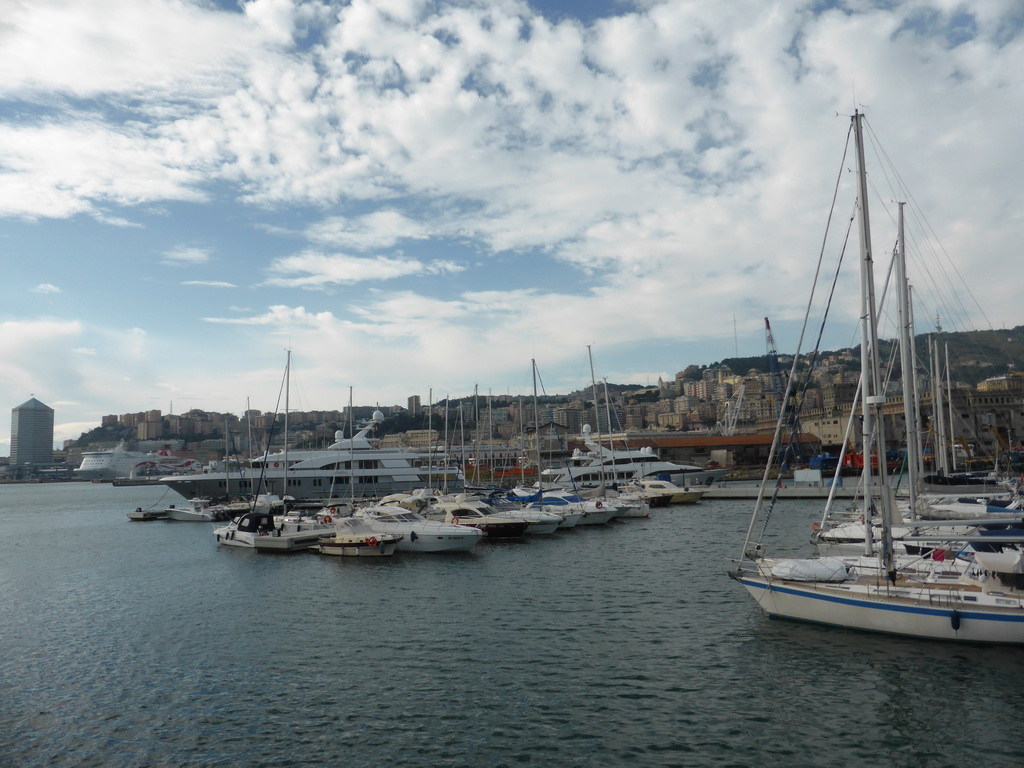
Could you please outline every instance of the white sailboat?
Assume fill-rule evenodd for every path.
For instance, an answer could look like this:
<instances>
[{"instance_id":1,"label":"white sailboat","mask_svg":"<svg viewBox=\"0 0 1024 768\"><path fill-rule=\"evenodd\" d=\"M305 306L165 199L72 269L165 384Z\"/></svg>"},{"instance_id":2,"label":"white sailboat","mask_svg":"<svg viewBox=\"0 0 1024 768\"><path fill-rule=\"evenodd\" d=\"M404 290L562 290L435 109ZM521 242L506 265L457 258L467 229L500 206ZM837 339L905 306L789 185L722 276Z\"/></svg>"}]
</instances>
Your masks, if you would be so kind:
<instances>
[{"instance_id":1,"label":"white sailboat","mask_svg":"<svg viewBox=\"0 0 1024 768\"><path fill-rule=\"evenodd\" d=\"M876 477L870 460L864 461L865 519L879 518L880 541L875 545L872 525L865 526L864 558L816 557L801 559L765 557L765 544L754 540L756 525L763 515L766 481L758 497L738 568L729 575L742 584L768 616L895 635L975 643L1024 644L1024 559L1019 532L979 529L976 533L955 535L964 556L929 560L896 555L892 531L897 512L884 461L879 461ZM885 440L882 410L885 402L878 348L878 332L869 223L862 126L863 116L857 111L851 124L857 154L862 308L861 351L861 401L864 456L884 455ZM950 541L951 533L929 536L921 533L904 537L903 541L937 544ZM904 397L914 397L904 375ZM776 444L782 430L776 429Z\"/></svg>"}]
</instances>

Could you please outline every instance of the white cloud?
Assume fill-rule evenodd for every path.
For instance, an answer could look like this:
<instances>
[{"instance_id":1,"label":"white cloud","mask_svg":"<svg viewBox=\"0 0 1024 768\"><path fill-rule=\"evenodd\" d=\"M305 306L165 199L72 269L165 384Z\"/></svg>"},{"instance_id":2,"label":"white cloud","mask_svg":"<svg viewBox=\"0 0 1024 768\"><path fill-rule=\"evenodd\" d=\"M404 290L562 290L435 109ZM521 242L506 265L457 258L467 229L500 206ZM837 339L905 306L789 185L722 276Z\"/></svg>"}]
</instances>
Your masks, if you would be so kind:
<instances>
[{"instance_id":1,"label":"white cloud","mask_svg":"<svg viewBox=\"0 0 1024 768\"><path fill-rule=\"evenodd\" d=\"M62 293L62 290L58 287L49 283L40 283L30 290L37 293L54 294Z\"/></svg>"},{"instance_id":2,"label":"white cloud","mask_svg":"<svg viewBox=\"0 0 1024 768\"><path fill-rule=\"evenodd\" d=\"M322 379L394 392L412 385L376 359L396 360L436 383L474 370L501 377L538 354L565 362L590 342L732 340L734 314L741 332L755 337L766 314L774 320L801 315L835 178L849 185L838 157L850 110L861 105L947 248L949 266L970 277L1000 317L1013 317L1019 303L1013 275L1024 224L1018 134L1024 108L1024 49L1019 12L1014 3L848 3L841 7L732 3L636 2L593 24L546 20L523 1L431 3L408 0L355 0L345 4L257 0L230 12L178 0L35 0L15 4L0 27L0 97L18 106L0 118L0 215L39 220L87 215L124 235L152 237L163 264L195 267L216 259L246 276L270 275L229 318L207 317L206 331L227 334L251 358L263 353L268 336L316 362ZM109 384L110 344L123 344L115 365L144 392L150 370L160 369L174 340L147 325L145 335L107 328L80 372ZM256 370L212 358L239 379L222 383L195 371L168 385L220 393ZM904 195L895 178L877 171L871 178L881 203ZM453 242L474 256L474 268L433 256ZM891 240L891 222L878 206L876 249ZM47 342L57 356L84 343L58 337ZM357 283L362 300L342 307L335 297ZM491 266L515 277L512 285L488 284ZM21 383L34 381L25 356L14 370ZM922 314L934 315L938 299L921 292ZM184 286L235 287L234 283L189 279ZM264 311L260 289L275 289L274 306ZM153 203L165 203L166 222L154 224ZM922 276L921 288L940 295L945 287ZM922 249L918 260L934 270L937 260ZM398 292L365 290L386 280Z\"/></svg>"},{"instance_id":3,"label":"white cloud","mask_svg":"<svg viewBox=\"0 0 1024 768\"><path fill-rule=\"evenodd\" d=\"M427 239L433 234L427 226L408 217L398 211L390 209L385 209L354 218L331 217L314 224L307 229L306 235L312 241L336 247L364 251L393 247L396 243L406 239L420 240Z\"/></svg>"},{"instance_id":4,"label":"white cloud","mask_svg":"<svg viewBox=\"0 0 1024 768\"><path fill-rule=\"evenodd\" d=\"M227 288L233 288L238 287L236 284L223 281L202 281L194 280L192 281L184 281L181 285Z\"/></svg>"},{"instance_id":5,"label":"white cloud","mask_svg":"<svg viewBox=\"0 0 1024 768\"><path fill-rule=\"evenodd\" d=\"M181 266L202 264L208 262L210 258L209 252L204 249L186 246L181 246L168 251L163 254L161 258L161 262L166 265Z\"/></svg>"},{"instance_id":6,"label":"white cloud","mask_svg":"<svg viewBox=\"0 0 1024 768\"><path fill-rule=\"evenodd\" d=\"M413 275L428 275L451 274L463 271L463 267L453 262L440 260L426 263L403 257L387 257L363 258L340 254L326 254L311 252L306 252L275 260L270 267L271 272L286 275L299 275L295 277L271 277L266 282L271 285L299 288L322 289L341 284L350 284L368 281L388 280Z\"/></svg>"}]
</instances>

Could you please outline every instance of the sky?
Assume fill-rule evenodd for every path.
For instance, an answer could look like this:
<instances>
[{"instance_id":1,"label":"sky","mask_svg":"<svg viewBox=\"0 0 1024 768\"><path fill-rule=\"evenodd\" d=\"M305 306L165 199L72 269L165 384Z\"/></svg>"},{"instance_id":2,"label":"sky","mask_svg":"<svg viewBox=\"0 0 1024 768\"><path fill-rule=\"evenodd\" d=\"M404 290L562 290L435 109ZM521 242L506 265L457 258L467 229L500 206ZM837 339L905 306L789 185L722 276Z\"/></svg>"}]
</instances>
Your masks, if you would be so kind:
<instances>
[{"instance_id":1,"label":"sky","mask_svg":"<svg viewBox=\"0 0 1024 768\"><path fill-rule=\"evenodd\" d=\"M676 1L364 0L0 0L0 404L13 409L33 396L55 409L55 442L77 437L107 415L155 409L170 413L277 409L286 359L291 352L291 409L341 409L348 403L389 405L472 394L530 394L535 359L542 393L568 393L598 379L649 386L691 365L766 353L765 316L780 352L796 351L820 254L837 261L853 206L854 164L846 142L854 109L867 115L874 251L883 263L895 240L895 202L909 199L908 234L917 331L1014 328L1024 322L1019 260L1024 230L1024 78L1024 6L1018 0ZM855 345L858 304L855 266L834 291L826 348ZM10 421L0 418L0 456L9 453ZM832 234L824 235L838 184Z\"/></svg>"}]
</instances>

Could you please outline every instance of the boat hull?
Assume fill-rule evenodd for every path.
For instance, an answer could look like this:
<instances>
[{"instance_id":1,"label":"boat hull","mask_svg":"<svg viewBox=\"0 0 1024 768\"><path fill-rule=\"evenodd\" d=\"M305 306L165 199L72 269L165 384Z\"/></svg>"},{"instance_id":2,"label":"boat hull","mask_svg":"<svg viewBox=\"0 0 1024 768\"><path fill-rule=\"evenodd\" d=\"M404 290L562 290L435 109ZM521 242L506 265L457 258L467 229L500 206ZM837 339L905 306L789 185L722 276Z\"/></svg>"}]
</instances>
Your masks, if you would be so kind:
<instances>
[{"instance_id":1,"label":"boat hull","mask_svg":"<svg viewBox=\"0 0 1024 768\"><path fill-rule=\"evenodd\" d=\"M317 549L321 554L338 556L359 557L380 557L393 555L398 545L398 540L372 542L362 541L339 542L320 539Z\"/></svg>"},{"instance_id":2,"label":"boat hull","mask_svg":"<svg viewBox=\"0 0 1024 768\"><path fill-rule=\"evenodd\" d=\"M851 629L910 637L983 644L1024 644L1024 607L1019 597L1008 598L1005 606L973 606L956 598L961 594L934 590L931 602L909 597L910 593L920 595L922 590L888 589L884 586L856 589L846 586L771 580L761 576L744 574L735 576L768 616Z\"/></svg>"}]
</instances>

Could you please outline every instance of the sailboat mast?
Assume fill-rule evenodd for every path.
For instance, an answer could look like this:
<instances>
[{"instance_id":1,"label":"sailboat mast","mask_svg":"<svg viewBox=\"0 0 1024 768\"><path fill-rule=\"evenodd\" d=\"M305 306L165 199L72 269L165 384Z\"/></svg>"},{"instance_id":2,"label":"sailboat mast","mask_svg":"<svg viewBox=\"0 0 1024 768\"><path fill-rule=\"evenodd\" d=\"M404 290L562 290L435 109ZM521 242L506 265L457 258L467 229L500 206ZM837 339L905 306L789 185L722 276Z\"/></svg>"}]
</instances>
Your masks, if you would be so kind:
<instances>
[{"instance_id":1,"label":"sailboat mast","mask_svg":"<svg viewBox=\"0 0 1024 768\"><path fill-rule=\"evenodd\" d=\"M432 432L432 417L433 413L432 390L432 386L428 390L428 428L427 432L428 446L428 477L427 488L433 489L432 481L433 477L434 443Z\"/></svg>"},{"instance_id":2,"label":"sailboat mast","mask_svg":"<svg viewBox=\"0 0 1024 768\"><path fill-rule=\"evenodd\" d=\"M877 326L877 311L874 286L872 247L871 243L867 180L862 127L863 115L856 110L853 119L858 172L858 195L860 203L859 230L862 296L861 355L863 433L862 443L864 458L866 552L871 553L871 498L875 496L875 485L872 481L872 451L877 452L878 462L877 495L881 503L883 568L892 581L895 577L891 532L893 503L887 480L886 447L883 412L885 398L880 369Z\"/></svg>"},{"instance_id":3,"label":"sailboat mast","mask_svg":"<svg viewBox=\"0 0 1024 768\"><path fill-rule=\"evenodd\" d=\"M900 334L899 338L903 387L904 416L906 427L907 442L906 463L910 477L909 488L911 519L916 516L916 506L919 477L918 470L919 464L920 442L915 392L915 368L912 344L913 334L906 266L904 202L899 202L898 207L898 249L896 263L897 305Z\"/></svg>"},{"instance_id":4,"label":"sailboat mast","mask_svg":"<svg viewBox=\"0 0 1024 768\"><path fill-rule=\"evenodd\" d=\"M598 396L592 358L591 346L587 344L588 358L592 381L592 389L594 405L594 411L595 431L596 435L595 440L598 446L600 455L601 437ZM605 479L605 462L603 456L599 466L599 474L601 487L604 488L606 484Z\"/></svg>"},{"instance_id":5,"label":"sailboat mast","mask_svg":"<svg viewBox=\"0 0 1024 768\"><path fill-rule=\"evenodd\" d=\"M355 437L354 424L353 388L350 384L349 391L348 415L349 425L349 470L350 504L353 511L355 508L355 470L354 447L354 435Z\"/></svg>"},{"instance_id":6,"label":"sailboat mast","mask_svg":"<svg viewBox=\"0 0 1024 768\"><path fill-rule=\"evenodd\" d=\"M539 410L537 388L537 372L535 359L531 359L533 382L533 397L535 417L535 448L537 471L537 478L538 490L541 500L543 504L543 490L540 439L540 425Z\"/></svg>"},{"instance_id":7,"label":"sailboat mast","mask_svg":"<svg viewBox=\"0 0 1024 768\"><path fill-rule=\"evenodd\" d=\"M283 462L284 466L283 477L282 501L288 496L288 469L289 417L290 404L289 400L290 392L290 363L291 351L287 350L285 378L285 408L284 431L284 449ZM287 511L287 505L285 504L284 510Z\"/></svg>"},{"instance_id":8,"label":"sailboat mast","mask_svg":"<svg viewBox=\"0 0 1024 768\"><path fill-rule=\"evenodd\" d=\"M952 400L951 369L949 359L949 346L947 341L944 345L944 350L947 406L947 410L949 429L949 439L951 464L952 472L958 472L956 442L956 433L954 421L954 410Z\"/></svg>"}]
</instances>

